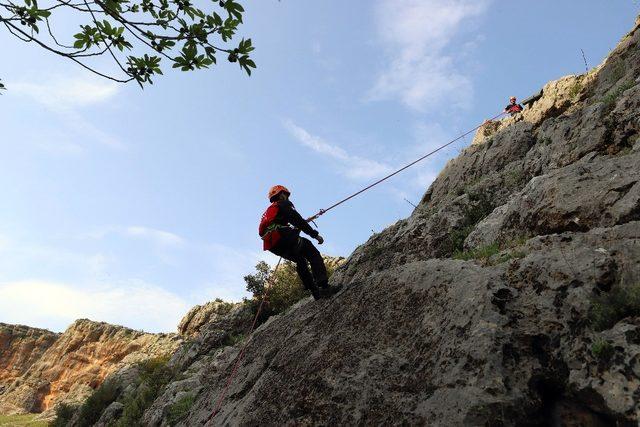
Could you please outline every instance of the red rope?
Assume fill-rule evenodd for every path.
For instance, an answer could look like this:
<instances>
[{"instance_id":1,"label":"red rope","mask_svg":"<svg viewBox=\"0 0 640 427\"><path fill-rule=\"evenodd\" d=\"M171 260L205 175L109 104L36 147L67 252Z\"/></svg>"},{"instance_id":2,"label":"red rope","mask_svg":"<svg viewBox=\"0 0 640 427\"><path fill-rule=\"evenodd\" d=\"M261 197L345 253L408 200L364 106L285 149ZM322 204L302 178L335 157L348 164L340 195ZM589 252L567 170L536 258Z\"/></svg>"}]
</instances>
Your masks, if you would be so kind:
<instances>
[{"instance_id":1,"label":"red rope","mask_svg":"<svg viewBox=\"0 0 640 427\"><path fill-rule=\"evenodd\" d=\"M205 424L214 418L220 410L224 399L227 393L232 381L236 374L250 340L250 336L254 330L266 299L274 277L276 272L280 265L282 260L281 256L268 280L259 306L251 326L247 334L247 339L236 359L232 370L222 391L217 400L215 408L212 414L205 422Z\"/></svg>"}]
</instances>

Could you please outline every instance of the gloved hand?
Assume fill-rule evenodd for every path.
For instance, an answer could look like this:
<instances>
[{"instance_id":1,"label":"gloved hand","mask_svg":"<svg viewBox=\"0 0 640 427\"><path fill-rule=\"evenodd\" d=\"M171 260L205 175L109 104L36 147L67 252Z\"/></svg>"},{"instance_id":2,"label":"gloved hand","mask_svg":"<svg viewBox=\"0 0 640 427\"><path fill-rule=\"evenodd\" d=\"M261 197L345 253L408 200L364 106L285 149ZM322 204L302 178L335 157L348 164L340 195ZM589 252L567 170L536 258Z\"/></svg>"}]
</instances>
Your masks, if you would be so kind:
<instances>
[{"instance_id":1,"label":"gloved hand","mask_svg":"<svg viewBox=\"0 0 640 427\"><path fill-rule=\"evenodd\" d=\"M323 244L324 240L321 235L318 235L316 238L316 239L318 242L318 244Z\"/></svg>"}]
</instances>

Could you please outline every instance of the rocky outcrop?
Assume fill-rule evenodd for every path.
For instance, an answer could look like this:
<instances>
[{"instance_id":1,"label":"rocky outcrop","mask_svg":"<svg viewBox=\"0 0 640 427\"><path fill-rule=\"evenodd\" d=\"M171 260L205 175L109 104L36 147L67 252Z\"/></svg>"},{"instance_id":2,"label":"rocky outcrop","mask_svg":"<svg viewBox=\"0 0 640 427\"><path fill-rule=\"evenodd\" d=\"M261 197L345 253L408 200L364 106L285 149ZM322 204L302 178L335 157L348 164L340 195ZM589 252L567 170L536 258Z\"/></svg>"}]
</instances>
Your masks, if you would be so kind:
<instances>
[{"instance_id":1,"label":"rocky outcrop","mask_svg":"<svg viewBox=\"0 0 640 427\"><path fill-rule=\"evenodd\" d=\"M10 325L0 323L0 395L2 395L5 387L13 381L23 375L42 355L58 339L59 334L54 333L47 330L28 327L21 325Z\"/></svg>"},{"instance_id":2,"label":"rocky outcrop","mask_svg":"<svg viewBox=\"0 0 640 427\"><path fill-rule=\"evenodd\" d=\"M224 318L232 310L237 307L238 304L229 303L219 299L209 302L203 305L198 305L192 308L181 320L178 326L178 332L182 335L188 337L192 337L198 334L203 326L209 323L217 321Z\"/></svg>"},{"instance_id":3,"label":"rocky outcrop","mask_svg":"<svg viewBox=\"0 0 640 427\"><path fill-rule=\"evenodd\" d=\"M332 285L342 285L342 291L327 301L303 300L283 315L271 318L240 345L220 346L220 341L197 340L190 358L176 353L172 360L185 374L171 383L145 413L145 425L169 425L169 413L179 402L191 402L179 425L325 424L330 425L406 424L413 425L636 425L640 416L640 260L639 119L640 33L637 26L598 68L583 76L570 76L545 85L541 94L523 114L486 126L462 155L448 163L411 216L377 234L359 247L331 279ZM216 401L229 384L220 412L211 418ZM241 351L245 351L232 382L226 383ZM597 314L607 313L607 322L595 322Z\"/></svg>"},{"instance_id":4,"label":"rocky outcrop","mask_svg":"<svg viewBox=\"0 0 640 427\"><path fill-rule=\"evenodd\" d=\"M138 361L161 355L172 354L179 346L181 339L174 334L148 334L117 326L85 320L78 320L62 334L54 334L49 332L20 327L12 327L25 336L31 336L33 344L22 339L23 346L14 346L12 351L3 353L2 364L21 371L19 376L2 380L3 388L0 394L0 413L7 414L45 411L62 402L81 402L113 372Z\"/></svg>"},{"instance_id":5,"label":"rocky outcrop","mask_svg":"<svg viewBox=\"0 0 640 427\"><path fill-rule=\"evenodd\" d=\"M640 229L639 223L630 223L611 230L594 230L590 236L572 233L534 238L522 246L522 259L487 268L469 262L434 259L403 264L369 276L365 282L353 283L332 300L316 303L303 302L288 315L273 319L254 334L215 425L252 425L262 422L273 424L394 424L481 425L502 422L512 425L542 424L552 417L574 416L577 412L593 426L599 420L623 420L636 415L638 382L633 371L640 369L640 347L634 338L640 330L638 319L621 322L603 335L615 343L615 357L603 365L590 349L600 335L585 327L593 287L606 285L613 265L630 275L634 265L620 255L639 259L640 247L634 243ZM145 416L148 425L163 425L163 402L171 402L192 391L198 397L184 425L199 425L210 416L240 347L228 347L208 355L189 378L173 383ZM615 233L615 246L607 246L606 255L593 249L593 242L612 237ZM567 264L563 254L576 254Z\"/></svg>"}]
</instances>

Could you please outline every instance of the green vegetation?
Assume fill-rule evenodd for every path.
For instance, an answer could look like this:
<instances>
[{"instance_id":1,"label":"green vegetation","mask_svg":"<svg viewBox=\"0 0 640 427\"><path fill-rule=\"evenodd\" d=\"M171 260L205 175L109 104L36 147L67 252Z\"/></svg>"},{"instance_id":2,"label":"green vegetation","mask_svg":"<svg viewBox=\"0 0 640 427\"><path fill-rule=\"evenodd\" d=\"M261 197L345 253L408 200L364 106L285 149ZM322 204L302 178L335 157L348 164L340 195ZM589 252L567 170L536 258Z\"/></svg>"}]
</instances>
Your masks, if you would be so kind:
<instances>
[{"instance_id":1,"label":"green vegetation","mask_svg":"<svg viewBox=\"0 0 640 427\"><path fill-rule=\"evenodd\" d=\"M467 251L457 251L453 254L453 258L462 260L481 259L487 259L494 255L498 254L500 251L500 247L498 243L494 243L475 249Z\"/></svg>"},{"instance_id":2,"label":"green vegetation","mask_svg":"<svg viewBox=\"0 0 640 427\"><path fill-rule=\"evenodd\" d=\"M617 154L617 155L622 156L630 154L633 150L633 147L629 146L622 148Z\"/></svg>"},{"instance_id":3,"label":"green vegetation","mask_svg":"<svg viewBox=\"0 0 640 427\"><path fill-rule=\"evenodd\" d=\"M624 61L619 60L612 68L611 74L609 76L608 81L613 84L623 78L626 72L626 66L624 62Z\"/></svg>"},{"instance_id":4,"label":"green vegetation","mask_svg":"<svg viewBox=\"0 0 640 427\"><path fill-rule=\"evenodd\" d=\"M598 359L603 362L608 362L612 357L614 353L614 349L612 345L607 341L603 339L599 339L592 344L591 351L594 356Z\"/></svg>"},{"instance_id":5,"label":"green vegetation","mask_svg":"<svg viewBox=\"0 0 640 427\"><path fill-rule=\"evenodd\" d=\"M173 426L186 418L196 398L191 394L186 394L170 406L167 413L168 423Z\"/></svg>"},{"instance_id":6,"label":"green vegetation","mask_svg":"<svg viewBox=\"0 0 640 427\"><path fill-rule=\"evenodd\" d=\"M236 0L215 1L207 4L188 0L160 0L156 2L149 0L99 0L88 2L83 6L63 1L41 8L36 0L18 0L0 3L0 22L9 34L20 40L40 47L78 64L87 70L106 79L122 83L135 82L141 86L153 83L151 79L162 74L162 61L168 62L172 67L185 71L208 68L216 64L218 57L222 55L231 63L236 63L249 75L256 66L250 56L253 49L251 39L242 39L236 44L231 42L243 20L244 9ZM56 18L69 19L80 24L76 34L58 34L56 39ZM117 73L100 72L89 58L102 56L112 62Z\"/></svg>"},{"instance_id":7,"label":"green vegetation","mask_svg":"<svg viewBox=\"0 0 640 427\"><path fill-rule=\"evenodd\" d=\"M526 253L513 249L526 243L527 238L526 236L521 236L501 244L497 242L491 243L491 244L467 251L456 251L453 255L453 259L466 260L479 260L486 261L498 254L501 255L491 264L498 264L513 259L519 259L524 257ZM507 249L511 249L508 251L504 251Z\"/></svg>"},{"instance_id":8,"label":"green vegetation","mask_svg":"<svg viewBox=\"0 0 640 427\"><path fill-rule=\"evenodd\" d=\"M482 192L476 193L468 190L468 196L473 204L464 208L462 224L458 228L451 230L449 234L450 252L452 255L463 251L464 247L464 241L474 228L476 224L486 217L493 211L494 207L488 196Z\"/></svg>"},{"instance_id":9,"label":"green vegetation","mask_svg":"<svg viewBox=\"0 0 640 427\"><path fill-rule=\"evenodd\" d=\"M151 359L141 362L138 366L140 370L138 381L138 386L133 394L127 397L123 402L124 406L122 415L114 425L116 427L128 427L141 425L141 421L144 414L145 410L149 408L164 388L173 378L174 372L167 366L168 356Z\"/></svg>"},{"instance_id":10,"label":"green vegetation","mask_svg":"<svg viewBox=\"0 0 640 427\"><path fill-rule=\"evenodd\" d=\"M617 284L610 291L597 296L592 299L589 315L590 323L594 330L600 331L609 329L621 320L627 317L634 316L640 316L640 284L627 286L622 284Z\"/></svg>"},{"instance_id":11,"label":"green vegetation","mask_svg":"<svg viewBox=\"0 0 640 427\"><path fill-rule=\"evenodd\" d=\"M51 423L51 427L64 427L70 424L70 422L78 408L78 407L63 403L56 407L56 416L55 420Z\"/></svg>"},{"instance_id":12,"label":"green vegetation","mask_svg":"<svg viewBox=\"0 0 640 427\"><path fill-rule=\"evenodd\" d=\"M263 322L270 316L282 313L297 302L309 295L308 291L304 289L302 283L297 274L295 264L284 259L276 272L265 262L261 262L256 265L256 273L243 277L247 285L246 289L253 294L253 298L245 302L251 305L254 313L255 313L265 292L267 284L269 285L268 298L263 309L261 317L258 321ZM325 262L327 269L328 276L331 277L337 266L335 263Z\"/></svg>"},{"instance_id":13,"label":"green vegetation","mask_svg":"<svg viewBox=\"0 0 640 427\"><path fill-rule=\"evenodd\" d=\"M384 248L373 244L367 246L366 253L367 259L374 259L378 257L384 253Z\"/></svg>"},{"instance_id":14,"label":"green vegetation","mask_svg":"<svg viewBox=\"0 0 640 427\"><path fill-rule=\"evenodd\" d=\"M224 345L231 346L235 345L245 339L245 334L231 334L226 337L226 338L224 342Z\"/></svg>"},{"instance_id":15,"label":"green vegetation","mask_svg":"<svg viewBox=\"0 0 640 427\"><path fill-rule=\"evenodd\" d=\"M27 426L32 427L45 427L49 424L45 421L35 420L38 414L26 414L24 415L0 415L0 426L13 427Z\"/></svg>"},{"instance_id":16,"label":"green vegetation","mask_svg":"<svg viewBox=\"0 0 640 427\"><path fill-rule=\"evenodd\" d=\"M583 88L582 82L578 79L571 87L569 90L569 97L574 98L579 95Z\"/></svg>"},{"instance_id":17,"label":"green vegetation","mask_svg":"<svg viewBox=\"0 0 640 427\"><path fill-rule=\"evenodd\" d=\"M455 229L450 232L449 235L450 244L454 255L463 252L464 248L464 242L473 229L473 225L468 225L459 229Z\"/></svg>"},{"instance_id":18,"label":"green vegetation","mask_svg":"<svg viewBox=\"0 0 640 427\"><path fill-rule=\"evenodd\" d=\"M511 169L505 174L504 179L504 183L507 188L517 188L524 180L525 175L523 169L518 167L516 167Z\"/></svg>"},{"instance_id":19,"label":"green vegetation","mask_svg":"<svg viewBox=\"0 0 640 427\"><path fill-rule=\"evenodd\" d=\"M484 179L480 177L476 177L478 178L471 179L469 182L463 183L463 185L454 189L454 190L449 192L449 195L453 194L456 196L460 196L464 194L474 194L473 187L477 187Z\"/></svg>"},{"instance_id":20,"label":"green vegetation","mask_svg":"<svg viewBox=\"0 0 640 427\"><path fill-rule=\"evenodd\" d=\"M84 402L80 408L79 419L79 427L89 427L96 423L105 409L116 400L120 392L118 385L113 381L107 380L93 392L93 394Z\"/></svg>"},{"instance_id":21,"label":"green vegetation","mask_svg":"<svg viewBox=\"0 0 640 427\"><path fill-rule=\"evenodd\" d=\"M99 419L105 409L116 400L124 404L122 416L112 426L120 427L140 426L144 412L155 400L173 377L174 373L167 365L169 358L167 356L142 361L137 364L138 376L135 383L136 389L132 394L126 397L122 396L123 384L119 383L114 380L107 380L99 387L92 394L79 408L67 405L59 405L56 411L56 418L51 426L58 427L67 426L77 412L79 426L91 426Z\"/></svg>"},{"instance_id":22,"label":"green vegetation","mask_svg":"<svg viewBox=\"0 0 640 427\"><path fill-rule=\"evenodd\" d=\"M235 304L230 302L225 301L220 298L216 298L213 302L219 303L218 307L216 311L217 314L222 315L228 314L235 306Z\"/></svg>"},{"instance_id":23,"label":"green vegetation","mask_svg":"<svg viewBox=\"0 0 640 427\"><path fill-rule=\"evenodd\" d=\"M628 80L616 88L611 90L603 97L601 101L604 105L603 110L603 114L605 115L609 113L613 110L618 99L625 91L633 87L636 83L632 80Z\"/></svg>"}]
</instances>

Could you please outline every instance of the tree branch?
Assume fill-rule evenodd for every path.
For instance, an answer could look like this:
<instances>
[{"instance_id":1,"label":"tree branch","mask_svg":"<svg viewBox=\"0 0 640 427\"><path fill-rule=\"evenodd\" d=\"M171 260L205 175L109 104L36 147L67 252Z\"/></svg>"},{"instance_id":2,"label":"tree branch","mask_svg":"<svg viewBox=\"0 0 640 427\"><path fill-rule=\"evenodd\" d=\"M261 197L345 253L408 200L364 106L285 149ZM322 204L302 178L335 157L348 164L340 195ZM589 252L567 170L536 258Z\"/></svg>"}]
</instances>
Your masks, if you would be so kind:
<instances>
[{"instance_id":1,"label":"tree branch","mask_svg":"<svg viewBox=\"0 0 640 427\"><path fill-rule=\"evenodd\" d=\"M5 26L9 27L21 34L29 40L24 40L28 42L32 41L34 42L44 49L63 57L70 59L75 62L82 67L95 74L110 80L121 83L127 83L134 79L132 77L126 80L122 80L102 73L88 66L67 53L59 51L50 47L36 38L31 36L18 28L14 25L7 22L3 22Z\"/></svg>"}]
</instances>

